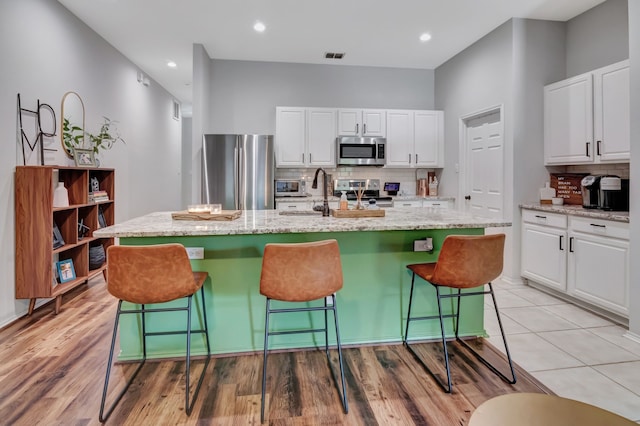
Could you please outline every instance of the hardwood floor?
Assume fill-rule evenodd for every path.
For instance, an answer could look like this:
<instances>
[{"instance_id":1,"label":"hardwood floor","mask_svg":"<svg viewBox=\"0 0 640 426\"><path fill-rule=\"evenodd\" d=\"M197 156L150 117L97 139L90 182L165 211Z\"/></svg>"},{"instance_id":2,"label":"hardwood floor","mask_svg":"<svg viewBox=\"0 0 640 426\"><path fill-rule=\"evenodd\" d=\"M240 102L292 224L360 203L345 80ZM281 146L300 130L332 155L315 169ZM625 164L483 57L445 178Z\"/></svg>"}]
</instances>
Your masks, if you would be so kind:
<instances>
[{"instance_id":1,"label":"hardwood floor","mask_svg":"<svg viewBox=\"0 0 640 426\"><path fill-rule=\"evenodd\" d=\"M269 354L268 370L267 422L272 425L333 425L465 425L474 408L491 397L512 392L551 392L521 369L517 368L518 381L516 385L507 385L458 345L450 344L454 394L445 394L403 345L368 346L344 349L349 414L345 415L324 354L321 350ZM0 423L15 425L83 425L98 424L98 413L116 305L115 299L107 293L101 277L97 277L88 284L65 296L60 314L54 316L52 305L40 308L30 317L22 319L0 331ZM106 424L116 425L196 424L235 425L260 424L260 395L262 371L262 354L213 358L191 416L184 414L184 361L148 362ZM430 364L441 368L442 356L439 343L416 344ZM113 369L113 389L122 384L135 365L118 363ZM497 350L480 340L478 344L489 357L503 359ZM198 359L192 366L192 387L205 363Z\"/></svg>"}]
</instances>

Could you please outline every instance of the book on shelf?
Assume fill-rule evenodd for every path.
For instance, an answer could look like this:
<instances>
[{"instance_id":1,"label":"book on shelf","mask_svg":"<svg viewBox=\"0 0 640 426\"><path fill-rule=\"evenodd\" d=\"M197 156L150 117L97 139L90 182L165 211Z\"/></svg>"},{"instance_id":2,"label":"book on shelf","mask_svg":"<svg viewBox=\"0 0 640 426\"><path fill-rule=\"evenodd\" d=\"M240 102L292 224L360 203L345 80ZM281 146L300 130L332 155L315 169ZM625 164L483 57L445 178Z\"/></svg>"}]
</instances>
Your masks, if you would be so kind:
<instances>
[{"instance_id":1,"label":"book on shelf","mask_svg":"<svg viewBox=\"0 0 640 426\"><path fill-rule=\"evenodd\" d=\"M103 228L107 226L106 219L104 215L104 213L101 207L98 207L98 228Z\"/></svg>"},{"instance_id":2,"label":"book on shelf","mask_svg":"<svg viewBox=\"0 0 640 426\"><path fill-rule=\"evenodd\" d=\"M89 193L89 202L109 201L109 197L107 191L103 190L97 190L99 191L94 191Z\"/></svg>"}]
</instances>

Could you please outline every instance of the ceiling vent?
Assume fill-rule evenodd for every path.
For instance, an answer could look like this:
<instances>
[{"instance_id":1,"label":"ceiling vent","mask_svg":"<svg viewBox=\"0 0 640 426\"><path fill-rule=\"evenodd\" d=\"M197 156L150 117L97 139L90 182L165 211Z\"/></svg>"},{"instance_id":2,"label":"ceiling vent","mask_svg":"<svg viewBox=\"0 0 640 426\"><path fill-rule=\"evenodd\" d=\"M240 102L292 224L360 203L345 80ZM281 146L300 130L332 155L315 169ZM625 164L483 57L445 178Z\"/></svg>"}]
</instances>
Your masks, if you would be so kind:
<instances>
[{"instance_id":1,"label":"ceiling vent","mask_svg":"<svg viewBox=\"0 0 640 426\"><path fill-rule=\"evenodd\" d=\"M326 52L325 54L325 58L328 59L343 59L343 58L345 55L345 53Z\"/></svg>"}]
</instances>

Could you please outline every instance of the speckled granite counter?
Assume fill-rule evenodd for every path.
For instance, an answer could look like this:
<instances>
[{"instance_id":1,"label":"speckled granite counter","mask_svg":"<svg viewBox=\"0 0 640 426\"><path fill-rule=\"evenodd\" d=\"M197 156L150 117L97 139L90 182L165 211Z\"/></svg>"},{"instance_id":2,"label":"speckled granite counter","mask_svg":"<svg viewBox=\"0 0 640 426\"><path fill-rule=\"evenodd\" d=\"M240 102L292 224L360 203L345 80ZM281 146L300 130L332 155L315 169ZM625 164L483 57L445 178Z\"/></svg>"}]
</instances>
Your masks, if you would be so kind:
<instances>
[{"instance_id":1,"label":"speckled granite counter","mask_svg":"<svg viewBox=\"0 0 640 426\"><path fill-rule=\"evenodd\" d=\"M261 351L263 342L265 298L258 293L264 246L269 243L291 243L335 239L339 243L345 287L336 294L342 339L345 344L353 345L402 341L411 277L406 264L435 261L445 236L452 234L481 235L486 227L509 226L509 222L466 216L453 211L442 211L432 208L386 209L386 218L337 219L332 217L279 215L277 211L244 211L239 219L226 222L188 221L172 220L169 212L154 213L95 231L94 236L119 237L121 245L146 245L176 242L188 247L204 247L204 259L192 260L193 270L208 271L210 277L204 286L210 337L213 353L237 353ZM120 360L137 359L141 351L139 320L131 315L121 318ZM483 297L465 299L465 314L460 320L460 334L468 336L484 335L483 314ZM179 357L184 355L184 336L157 336L147 348L149 358ZM272 348L309 347L324 340L320 333L283 335L273 339ZM320 313L305 313L303 317L287 314L274 318L273 326L277 329L290 329L301 322L320 329L325 317ZM439 321L424 321L415 325L416 338L432 339L439 336ZM165 331L178 328L185 322L184 314L176 313L161 323L151 320L154 331ZM437 305L428 286L419 286L420 308L427 312L437 311ZM427 237L433 238L434 252L413 252L413 241ZM192 351L195 355L204 353L203 337L193 336Z\"/></svg>"},{"instance_id":2,"label":"speckled granite counter","mask_svg":"<svg viewBox=\"0 0 640 426\"><path fill-rule=\"evenodd\" d=\"M281 215L276 210L244 211L239 219L231 221L194 221L172 220L170 211L153 213L95 231L93 236L102 237L146 237L267 234L294 233L414 230L467 228L480 228L510 226L510 222L501 220L476 217L461 214L456 211L424 208L385 209L385 217L367 218L341 218L314 216L297 216Z\"/></svg>"},{"instance_id":3,"label":"speckled granite counter","mask_svg":"<svg viewBox=\"0 0 640 426\"><path fill-rule=\"evenodd\" d=\"M520 207L524 209L571 215L623 222L629 223L629 211L606 211L594 209L586 209L579 205L552 205L546 204L532 203L530 204L521 204Z\"/></svg>"}]
</instances>

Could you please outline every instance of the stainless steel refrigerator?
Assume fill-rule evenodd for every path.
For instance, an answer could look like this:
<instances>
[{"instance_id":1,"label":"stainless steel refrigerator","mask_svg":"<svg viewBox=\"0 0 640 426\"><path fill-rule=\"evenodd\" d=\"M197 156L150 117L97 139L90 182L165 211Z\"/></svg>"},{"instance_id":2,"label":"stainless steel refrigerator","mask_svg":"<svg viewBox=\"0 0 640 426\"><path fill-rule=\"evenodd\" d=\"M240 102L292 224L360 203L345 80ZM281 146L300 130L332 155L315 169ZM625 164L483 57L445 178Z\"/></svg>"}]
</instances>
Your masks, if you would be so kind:
<instances>
[{"instance_id":1,"label":"stainless steel refrigerator","mask_svg":"<svg viewBox=\"0 0 640 426\"><path fill-rule=\"evenodd\" d=\"M274 180L275 168L274 143L272 135L255 135L205 134L203 138L202 189L202 201L207 204L220 203L224 210L257 210L274 209Z\"/></svg>"}]
</instances>

